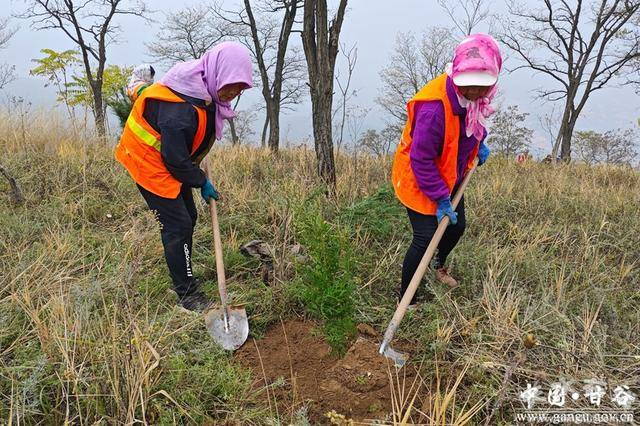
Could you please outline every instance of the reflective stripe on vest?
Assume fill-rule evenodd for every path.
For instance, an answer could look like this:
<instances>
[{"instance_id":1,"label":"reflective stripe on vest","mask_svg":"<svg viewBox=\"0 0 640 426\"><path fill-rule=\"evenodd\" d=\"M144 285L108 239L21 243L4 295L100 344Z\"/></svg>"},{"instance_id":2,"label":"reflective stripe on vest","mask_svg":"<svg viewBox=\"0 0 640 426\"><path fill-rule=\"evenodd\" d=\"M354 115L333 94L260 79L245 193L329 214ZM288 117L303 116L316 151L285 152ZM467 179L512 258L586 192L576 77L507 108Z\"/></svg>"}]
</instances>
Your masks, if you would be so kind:
<instances>
[{"instance_id":1,"label":"reflective stripe on vest","mask_svg":"<svg viewBox=\"0 0 640 426\"><path fill-rule=\"evenodd\" d=\"M419 188L411 166L410 152L413 141L412 134L415 119L414 108L416 102L427 101L441 101L444 108L444 141L441 155L434 160L443 180L451 192L457 179L457 164L458 146L460 134L460 118L454 114L446 89L447 75L443 74L426 84L407 104L407 112L408 116L400 142L395 152L392 170L392 181L396 195L402 204L413 210L426 215L435 215L437 208L437 203L426 196ZM479 144L477 144L470 156L466 171L470 170L473 160L477 154Z\"/></svg>"},{"instance_id":2,"label":"reflective stripe on vest","mask_svg":"<svg viewBox=\"0 0 640 426\"><path fill-rule=\"evenodd\" d=\"M134 134L140 138L143 142L160 152L161 148L161 144L159 139L154 135L149 132L136 122L135 118L131 114L126 123Z\"/></svg>"},{"instance_id":3,"label":"reflective stripe on vest","mask_svg":"<svg viewBox=\"0 0 640 426\"><path fill-rule=\"evenodd\" d=\"M165 86L157 83L144 89L139 97L135 102L129 117L126 122L120 141L115 151L115 157L127 170L135 182L150 192L162 197L175 199L180 192L182 183L173 177L164 164L161 153L161 136L144 118L144 110L148 99L179 103L186 102ZM204 141L207 123L207 114L205 108L195 107L198 117L198 125L192 145L191 156L195 153Z\"/></svg>"}]
</instances>

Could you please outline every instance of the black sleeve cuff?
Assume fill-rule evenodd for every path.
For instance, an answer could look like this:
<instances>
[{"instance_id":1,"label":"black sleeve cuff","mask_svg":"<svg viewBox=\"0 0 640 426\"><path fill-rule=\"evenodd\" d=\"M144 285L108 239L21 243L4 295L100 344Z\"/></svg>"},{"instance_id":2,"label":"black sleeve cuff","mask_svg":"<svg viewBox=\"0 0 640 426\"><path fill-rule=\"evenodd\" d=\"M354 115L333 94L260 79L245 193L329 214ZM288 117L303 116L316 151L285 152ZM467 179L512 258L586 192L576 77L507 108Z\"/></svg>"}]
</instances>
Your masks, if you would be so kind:
<instances>
[{"instance_id":1,"label":"black sleeve cuff","mask_svg":"<svg viewBox=\"0 0 640 426\"><path fill-rule=\"evenodd\" d=\"M198 181L194 187L198 188L202 188L204 185L207 179L206 175L205 174L202 170L199 170L200 172L201 179Z\"/></svg>"}]
</instances>

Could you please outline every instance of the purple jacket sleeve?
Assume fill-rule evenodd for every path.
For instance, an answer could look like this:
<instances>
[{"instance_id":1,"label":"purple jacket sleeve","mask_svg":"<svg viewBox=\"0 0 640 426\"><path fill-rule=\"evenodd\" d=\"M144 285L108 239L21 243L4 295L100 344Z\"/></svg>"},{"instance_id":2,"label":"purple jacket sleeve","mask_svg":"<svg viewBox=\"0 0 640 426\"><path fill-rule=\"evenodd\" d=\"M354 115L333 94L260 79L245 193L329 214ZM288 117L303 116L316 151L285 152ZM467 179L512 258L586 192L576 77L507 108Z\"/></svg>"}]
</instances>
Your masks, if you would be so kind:
<instances>
[{"instance_id":1,"label":"purple jacket sleeve","mask_svg":"<svg viewBox=\"0 0 640 426\"><path fill-rule=\"evenodd\" d=\"M419 188L428 198L435 202L450 196L450 191L441 176L435 162L436 158L441 155L444 139L444 108L441 102L437 101L426 101L415 104L415 119L412 134L413 141L410 151L410 163Z\"/></svg>"}]
</instances>

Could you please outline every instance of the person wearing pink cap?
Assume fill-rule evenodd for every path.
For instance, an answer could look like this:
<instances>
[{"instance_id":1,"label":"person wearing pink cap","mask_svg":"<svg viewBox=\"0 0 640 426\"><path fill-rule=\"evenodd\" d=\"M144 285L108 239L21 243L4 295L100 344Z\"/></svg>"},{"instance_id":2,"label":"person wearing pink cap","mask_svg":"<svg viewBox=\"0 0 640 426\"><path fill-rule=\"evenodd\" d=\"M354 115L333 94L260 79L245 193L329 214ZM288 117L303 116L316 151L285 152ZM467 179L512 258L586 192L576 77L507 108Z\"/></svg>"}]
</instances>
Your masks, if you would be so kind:
<instances>
[{"instance_id":1,"label":"person wearing pink cap","mask_svg":"<svg viewBox=\"0 0 640 426\"><path fill-rule=\"evenodd\" d=\"M450 218L450 223L440 242L433 263L436 279L452 288L458 285L445 265L446 259L461 238L466 226L463 198L454 212L450 201L477 155L480 166L486 162L490 152L484 141L487 135L486 120L494 111L491 102L497 90L497 83L502 64L502 59L498 44L491 36L484 34L473 34L464 39L455 49L452 63L448 64L445 73L429 82L407 104L408 118L394 158L392 180L396 196L406 208L413 231L413 238L404 258L400 294L401 298L409 284L441 219L446 215ZM410 307L415 308L417 301L415 295Z\"/></svg>"},{"instance_id":2,"label":"person wearing pink cap","mask_svg":"<svg viewBox=\"0 0 640 426\"><path fill-rule=\"evenodd\" d=\"M217 139L221 139L225 120L235 116L230 102L246 89L252 87L252 62L249 50L238 42L225 42L217 45L196 60L175 64L160 81L145 88L135 102L115 153L116 159L127 169L148 206L155 214L161 225L160 230L166 263L181 307L193 311L201 311L208 306L209 300L201 291L192 269L192 242L197 213L192 193L192 188L199 188L205 202L219 198L218 192L199 165Z\"/></svg>"}]
</instances>

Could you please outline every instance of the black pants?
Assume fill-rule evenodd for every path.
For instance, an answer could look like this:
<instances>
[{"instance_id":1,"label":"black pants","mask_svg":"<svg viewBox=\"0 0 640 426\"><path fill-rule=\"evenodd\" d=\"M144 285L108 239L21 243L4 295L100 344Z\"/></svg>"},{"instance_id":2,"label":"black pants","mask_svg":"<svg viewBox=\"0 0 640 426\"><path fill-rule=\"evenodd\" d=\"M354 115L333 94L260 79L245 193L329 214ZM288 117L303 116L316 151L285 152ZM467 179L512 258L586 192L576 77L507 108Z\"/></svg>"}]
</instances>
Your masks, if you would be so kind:
<instances>
[{"instance_id":1,"label":"black pants","mask_svg":"<svg viewBox=\"0 0 640 426\"><path fill-rule=\"evenodd\" d=\"M174 289L180 298L198 290L196 281L194 280L191 260L193 232L197 219L197 212L191 188L184 185L176 199L164 198L150 192L139 185L137 186L150 209L154 212L161 225L161 237L164 248L165 259L173 282Z\"/></svg>"},{"instance_id":2,"label":"black pants","mask_svg":"<svg viewBox=\"0 0 640 426\"><path fill-rule=\"evenodd\" d=\"M408 214L413 231L413 239L406 253L403 264L401 288L400 298L404 294L438 226L438 222L435 215L425 215L407 208ZM434 257L433 264L436 268L443 267L449 254L457 244L465 229L466 224L464 206L464 196L456 208L457 216L457 224L448 226L438 246L438 249ZM415 294L411 303L415 303L416 299Z\"/></svg>"}]
</instances>

